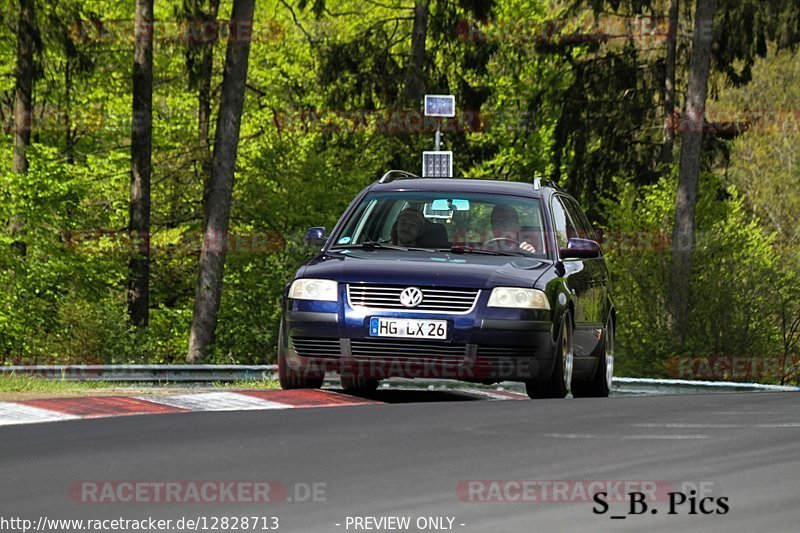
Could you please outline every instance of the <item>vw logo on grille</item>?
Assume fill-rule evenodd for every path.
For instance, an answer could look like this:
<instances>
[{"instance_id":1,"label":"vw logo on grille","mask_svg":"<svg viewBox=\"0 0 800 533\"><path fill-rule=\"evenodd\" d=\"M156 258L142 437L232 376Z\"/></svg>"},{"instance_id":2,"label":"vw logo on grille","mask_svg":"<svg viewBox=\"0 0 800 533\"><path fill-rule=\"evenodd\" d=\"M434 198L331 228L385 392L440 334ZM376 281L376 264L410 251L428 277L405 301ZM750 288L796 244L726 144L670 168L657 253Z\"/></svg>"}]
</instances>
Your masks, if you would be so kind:
<instances>
[{"instance_id":1,"label":"vw logo on grille","mask_svg":"<svg viewBox=\"0 0 800 533\"><path fill-rule=\"evenodd\" d=\"M422 302L423 298L423 294L421 290L415 287L408 287L401 292L399 297L401 304L405 307L410 308L418 306Z\"/></svg>"}]
</instances>

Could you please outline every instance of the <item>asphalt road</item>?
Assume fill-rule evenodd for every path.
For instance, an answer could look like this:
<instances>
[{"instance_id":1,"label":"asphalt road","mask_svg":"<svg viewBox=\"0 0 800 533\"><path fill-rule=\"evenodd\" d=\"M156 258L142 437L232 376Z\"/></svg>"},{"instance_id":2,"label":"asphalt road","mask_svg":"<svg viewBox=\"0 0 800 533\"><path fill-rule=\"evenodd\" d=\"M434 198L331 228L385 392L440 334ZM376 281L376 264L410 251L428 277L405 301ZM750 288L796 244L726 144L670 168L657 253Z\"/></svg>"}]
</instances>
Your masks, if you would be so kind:
<instances>
[{"instance_id":1,"label":"asphalt road","mask_svg":"<svg viewBox=\"0 0 800 533\"><path fill-rule=\"evenodd\" d=\"M418 531L420 517L452 517L452 530L469 532L538 531L797 531L800 520L800 398L797 393L761 393L538 401L450 401L465 398L439 393L409 392L386 391L388 404L351 407L222 413L191 413L73 421L0 428L0 530L14 530L2 518L144 518L206 517L206 527L214 517L278 516L279 531L365 531L377 524L366 517L410 517L409 531ZM285 487L291 500L304 499L315 482L317 501L266 503L107 503L121 493L115 492L102 503L87 503L96 493L70 492L70 487L120 487L119 482L201 482L213 480L272 482L271 489ZM607 513L595 514L603 507L584 494L591 480L603 480L610 502ZM623 480L629 491L646 494L647 512L633 516ZM678 491L686 494L687 502L677 505ZM676 514L669 515L671 491ZM139 500L153 499L152 491Z\"/></svg>"}]
</instances>

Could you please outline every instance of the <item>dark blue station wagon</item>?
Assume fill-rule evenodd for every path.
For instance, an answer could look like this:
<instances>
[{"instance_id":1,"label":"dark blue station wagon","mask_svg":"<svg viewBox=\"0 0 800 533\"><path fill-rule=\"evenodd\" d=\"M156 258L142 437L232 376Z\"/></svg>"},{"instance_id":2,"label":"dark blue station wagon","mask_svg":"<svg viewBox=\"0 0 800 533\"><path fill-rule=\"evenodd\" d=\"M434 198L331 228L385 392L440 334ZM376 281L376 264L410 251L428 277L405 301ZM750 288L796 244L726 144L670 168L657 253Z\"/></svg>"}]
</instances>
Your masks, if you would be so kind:
<instances>
[{"instance_id":1,"label":"dark blue station wagon","mask_svg":"<svg viewBox=\"0 0 800 533\"><path fill-rule=\"evenodd\" d=\"M327 371L338 373L345 390L374 389L381 379L392 377L451 379L488 384L503 381L523 381L530 398L586 397L608 396L613 376L615 313L609 285L609 273L593 229L576 201L551 183L537 179L529 183L469 179L421 178L402 171L391 171L361 192L352 202L328 237L324 228L311 228L306 235L307 244L321 247L320 253L300 267L285 289L278 352L280 384L284 388L319 388Z\"/></svg>"}]
</instances>

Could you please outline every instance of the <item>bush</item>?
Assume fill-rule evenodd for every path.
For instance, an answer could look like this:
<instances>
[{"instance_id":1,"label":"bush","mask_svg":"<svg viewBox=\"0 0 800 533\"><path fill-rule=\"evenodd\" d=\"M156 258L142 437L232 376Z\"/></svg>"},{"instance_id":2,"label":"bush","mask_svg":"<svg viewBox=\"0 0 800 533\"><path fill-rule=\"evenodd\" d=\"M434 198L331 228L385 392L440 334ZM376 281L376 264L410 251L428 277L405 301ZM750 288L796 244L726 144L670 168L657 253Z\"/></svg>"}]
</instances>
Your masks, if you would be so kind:
<instances>
[{"instance_id":1,"label":"bush","mask_svg":"<svg viewBox=\"0 0 800 533\"><path fill-rule=\"evenodd\" d=\"M696 239L692 263L690 333L683 346L677 347L670 335L668 304L671 257L669 242L674 221L675 176L664 178L654 185L637 188L630 184L619 183L617 195L605 202L608 221L605 247L612 275L618 317L617 342L617 367L620 375L664 376L671 356L737 355L770 356L776 353L775 293L770 289L774 270L772 236L765 237L757 221L747 215L741 198L734 188L722 189L717 176L705 174L701 179L696 215Z\"/></svg>"}]
</instances>

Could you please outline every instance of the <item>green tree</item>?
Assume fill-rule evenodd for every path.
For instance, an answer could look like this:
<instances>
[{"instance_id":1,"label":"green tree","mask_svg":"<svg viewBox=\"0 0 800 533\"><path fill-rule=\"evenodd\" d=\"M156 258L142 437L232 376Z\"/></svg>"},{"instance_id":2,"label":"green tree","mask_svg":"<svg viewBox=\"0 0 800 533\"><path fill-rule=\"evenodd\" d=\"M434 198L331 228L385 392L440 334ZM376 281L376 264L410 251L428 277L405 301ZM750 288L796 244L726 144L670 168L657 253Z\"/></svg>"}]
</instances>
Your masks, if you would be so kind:
<instances>
[{"instance_id":1,"label":"green tree","mask_svg":"<svg viewBox=\"0 0 800 533\"><path fill-rule=\"evenodd\" d=\"M683 344L689 325L689 296L692 268L692 250L695 239L695 215L698 181L701 168L701 153L705 123L705 112L713 35L713 24L716 5L715 0L697 0L696 5L693 42L687 95L681 120L681 140L679 174L676 198L675 222L673 232L672 267L670 273L671 298L670 309L672 320L671 329L678 345Z\"/></svg>"},{"instance_id":2,"label":"green tree","mask_svg":"<svg viewBox=\"0 0 800 533\"><path fill-rule=\"evenodd\" d=\"M216 133L209 192L206 201L202 245L193 319L187 358L190 363L201 363L209 353L214 341L221 296L224 266L226 258L230 215L238 147L250 48L249 28L252 28L255 0L235 0L232 14Z\"/></svg>"},{"instance_id":3,"label":"green tree","mask_svg":"<svg viewBox=\"0 0 800 533\"><path fill-rule=\"evenodd\" d=\"M31 138L31 123L33 115L32 96L34 76L34 63L33 59L35 43L38 38L38 32L35 20L34 0L20 0L20 7L17 34L16 74L15 72L16 86L14 101L14 147L13 168L16 173L23 173L27 171L28 165L26 154Z\"/></svg>"},{"instance_id":4,"label":"green tree","mask_svg":"<svg viewBox=\"0 0 800 533\"><path fill-rule=\"evenodd\" d=\"M128 285L128 302L129 312L132 323L139 327L146 327L149 320L150 250L151 212L152 132L153 37L154 31L153 0L137 0L135 15L135 39L132 87L131 168L130 202L129 207L129 230L139 244L137 252L129 261L130 277Z\"/></svg>"},{"instance_id":5,"label":"green tree","mask_svg":"<svg viewBox=\"0 0 800 533\"><path fill-rule=\"evenodd\" d=\"M717 176L705 172L701 177L697 205L697 239L694 268L698 274L692 278L689 307L694 311L679 355L694 356L728 355L761 357L779 354L773 304L775 297L771 292L772 276L776 263L772 247L772 237L764 235L757 221L752 220L746 211L743 197L733 188L728 189L728 198L720 201L719 194L721 184ZM613 278L619 321L617 340L619 369L621 373L657 375L665 375L671 357L675 352L668 321L671 290L669 280L671 227L674 223L674 193L677 177L672 175L651 186L636 187L620 181L618 193L610 197L605 203L609 218L605 246Z\"/></svg>"}]
</instances>

